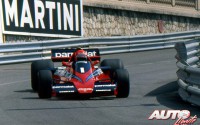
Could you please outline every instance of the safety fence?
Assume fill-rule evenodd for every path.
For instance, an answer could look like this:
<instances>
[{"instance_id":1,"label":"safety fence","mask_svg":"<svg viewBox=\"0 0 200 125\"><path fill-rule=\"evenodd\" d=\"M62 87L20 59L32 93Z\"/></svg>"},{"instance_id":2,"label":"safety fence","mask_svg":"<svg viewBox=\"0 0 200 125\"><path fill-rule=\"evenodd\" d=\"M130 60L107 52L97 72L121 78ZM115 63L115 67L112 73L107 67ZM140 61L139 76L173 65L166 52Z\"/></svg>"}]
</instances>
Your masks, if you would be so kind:
<instances>
[{"instance_id":1,"label":"safety fence","mask_svg":"<svg viewBox=\"0 0 200 125\"><path fill-rule=\"evenodd\" d=\"M36 60L46 59L50 59L51 52L50 51L51 49L62 48L74 48L78 47L89 48L97 48L100 50L100 54L109 54L127 52L141 51L148 50L152 50L170 48L174 47L175 43L185 41L185 39L194 39L199 37L200 35L200 31L194 31L192 32L184 32L165 34L157 35L153 35L131 36L117 36L113 37L95 38L80 38L66 39L58 40L44 41L32 42L14 43L0 44L0 64L8 64L13 63L30 62Z\"/></svg>"},{"instance_id":2,"label":"safety fence","mask_svg":"<svg viewBox=\"0 0 200 125\"><path fill-rule=\"evenodd\" d=\"M198 6L199 8L199 3L200 1L198 0L117 0L120 1L125 1L132 2L136 1L145 3L150 4L156 4L156 3L160 4L164 4L174 6L190 7L197 9L199 9Z\"/></svg>"},{"instance_id":3,"label":"safety fence","mask_svg":"<svg viewBox=\"0 0 200 125\"><path fill-rule=\"evenodd\" d=\"M199 52L200 47L199 42L198 40L194 40L185 42L177 43L176 42L175 48L177 52L177 55L175 56L177 60L177 64L178 70L177 72L179 89L179 94L183 100L184 100L197 105L200 106L200 70L199 66L200 68L199 62L200 64L199 55L200 50Z\"/></svg>"}]
</instances>

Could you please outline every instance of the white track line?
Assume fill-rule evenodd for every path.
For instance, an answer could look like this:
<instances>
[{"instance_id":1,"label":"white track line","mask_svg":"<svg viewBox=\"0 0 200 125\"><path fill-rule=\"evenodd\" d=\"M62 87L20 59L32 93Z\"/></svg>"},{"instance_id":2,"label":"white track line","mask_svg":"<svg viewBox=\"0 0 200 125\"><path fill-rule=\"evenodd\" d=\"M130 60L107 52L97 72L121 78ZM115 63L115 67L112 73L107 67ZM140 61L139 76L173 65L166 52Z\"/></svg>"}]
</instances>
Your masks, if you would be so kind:
<instances>
[{"instance_id":1,"label":"white track line","mask_svg":"<svg viewBox=\"0 0 200 125\"><path fill-rule=\"evenodd\" d=\"M13 82L5 83L0 84L0 86L8 85L13 84L19 83L23 82L30 81L30 79L26 79L26 80L17 81Z\"/></svg>"}]
</instances>

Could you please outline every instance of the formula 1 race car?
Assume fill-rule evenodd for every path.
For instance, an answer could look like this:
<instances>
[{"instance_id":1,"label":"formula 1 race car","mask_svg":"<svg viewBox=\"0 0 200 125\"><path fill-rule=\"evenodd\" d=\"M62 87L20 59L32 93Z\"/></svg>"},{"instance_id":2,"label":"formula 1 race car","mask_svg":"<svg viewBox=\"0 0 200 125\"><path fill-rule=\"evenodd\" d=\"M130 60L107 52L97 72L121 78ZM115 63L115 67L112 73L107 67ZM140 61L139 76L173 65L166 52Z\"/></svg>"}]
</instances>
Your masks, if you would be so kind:
<instances>
[{"instance_id":1,"label":"formula 1 race car","mask_svg":"<svg viewBox=\"0 0 200 125\"><path fill-rule=\"evenodd\" d=\"M129 96L129 87L130 89L129 80L129 75L128 71L124 67L122 61L118 59L104 59L100 64L100 54L98 49L84 49L78 48L76 49L56 49L52 50L52 60L42 60L36 61L31 64L31 81L32 89L38 92L39 98L51 98L52 96L63 95L86 95L90 97L101 96L107 96L114 95L120 98L125 98ZM62 66L54 68L54 64L52 61L58 62L62 62Z\"/></svg>"}]
</instances>

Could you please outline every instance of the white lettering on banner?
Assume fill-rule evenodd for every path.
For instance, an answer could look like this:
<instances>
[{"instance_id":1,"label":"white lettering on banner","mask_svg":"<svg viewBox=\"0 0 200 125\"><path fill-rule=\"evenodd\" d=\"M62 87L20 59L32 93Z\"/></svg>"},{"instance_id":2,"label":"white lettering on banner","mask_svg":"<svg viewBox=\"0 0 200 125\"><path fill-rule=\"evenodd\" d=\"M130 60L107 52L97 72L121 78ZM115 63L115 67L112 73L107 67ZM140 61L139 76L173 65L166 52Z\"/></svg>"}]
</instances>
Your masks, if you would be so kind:
<instances>
[{"instance_id":1,"label":"white lettering on banner","mask_svg":"<svg viewBox=\"0 0 200 125\"><path fill-rule=\"evenodd\" d=\"M68 23L71 31L73 31L74 30L73 25L73 15L72 17L73 13L73 7L71 3L70 6L70 14L68 10L69 10L66 4L64 2L63 5L63 9L64 7L63 12L64 16L63 14L64 22L64 30L65 30L69 29L67 27L67 21Z\"/></svg>"},{"instance_id":2,"label":"white lettering on banner","mask_svg":"<svg viewBox=\"0 0 200 125\"><path fill-rule=\"evenodd\" d=\"M24 27L25 24L28 24L30 28L33 28L40 29L38 28L47 29L48 26L52 31L55 27L58 30L63 30L63 28L66 32L67 30L72 31L80 31L80 24L81 26L79 19L81 19L80 15L79 14L80 10L78 4L70 4L58 2L50 1L46 0L44 3L44 0L35 0L33 1L34 5L31 5L29 0L12 0L12 3L8 0L4 0L4 10L6 22L6 26L10 26L12 22L16 25L14 26L18 28L20 23L20 27ZM54 23L56 20L57 22L56 26L54 26L55 24ZM18 7L22 7L21 9ZM21 17L17 16L21 15ZM21 10L21 12L18 11Z\"/></svg>"},{"instance_id":3,"label":"white lettering on banner","mask_svg":"<svg viewBox=\"0 0 200 125\"><path fill-rule=\"evenodd\" d=\"M75 9L76 21L76 31L79 31L79 20L78 9L78 5L75 5Z\"/></svg>"},{"instance_id":4,"label":"white lettering on banner","mask_svg":"<svg viewBox=\"0 0 200 125\"><path fill-rule=\"evenodd\" d=\"M50 9L49 10L49 17L50 25L50 29L53 29L53 9L55 9L55 2L52 2L46 1L46 8Z\"/></svg>"},{"instance_id":5,"label":"white lettering on banner","mask_svg":"<svg viewBox=\"0 0 200 125\"><path fill-rule=\"evenodd\" d=\"M39 21L43 30L44 28L45 30L44 20L43 20L45 13L45 9L43 4L42 1L38 0L36 0L34 1L35 9L35 27L38 28L39 28ZM39 10L40 7L40 12Z\"/></svg>"},{"instance_id":6,"label":"white lettering on banner","mask_svg":"<svg viewBox=\"0 0 200 125\"><path fill-rule=\"evenodd\" d=\"M17 4L17 0L13 0L12 4L11 6L8 0L5 0L5 6L4 4L5 8L6 21L6 25L10 26L10 21L14 22L13 21L14 19L15 23L15 27L18 27L19 26L18 17L17 7L18 9Z\"/></svg>"},{"instance_id":7,"label":"white lettering on banner","mask_svg":"<svg viewBox=\"0 0 200 125\"><path fill-rule=\"evenodd\" d=\"M62 27L61 22L61 8L60 10L61 6L59 2L57 4L57 9L58 23L58 30L62 30L61 27Z\"/></svg>"},{"instance_id":8,"label":"white lettering on banner","mask_svg":"<svg viewBox=\"0 0 200 125\"><path fill-rule=\"evenodd\" d=\"M24 0L23 6L24 5L22 9L21 22L20 27L24 27L24 24L27 23L29 24L30 28L33 28L33 25L32 18L29 6L28 0ZM27 18L26 16L27 14Z\"/></svg>"}]
</instances>

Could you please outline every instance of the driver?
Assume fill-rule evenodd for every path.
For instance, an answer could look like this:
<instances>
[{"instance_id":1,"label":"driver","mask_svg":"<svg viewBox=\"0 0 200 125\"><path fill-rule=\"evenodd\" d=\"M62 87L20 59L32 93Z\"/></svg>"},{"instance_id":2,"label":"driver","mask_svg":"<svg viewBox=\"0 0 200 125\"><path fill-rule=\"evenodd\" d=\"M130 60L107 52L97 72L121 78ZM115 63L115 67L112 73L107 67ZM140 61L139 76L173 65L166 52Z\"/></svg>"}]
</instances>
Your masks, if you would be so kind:
<instances>
[{"instance_id":1,"label":"driver","mask_svg":"<svg viewBox=\"0 0 200 125\"><path fill-rule=\"evenodd\" d=\"M86 56L86 50L85 52L82 48L78 47L73 54L70 59L69 62L77 61L77 57L76 59L77 55L81 54Z\"/></svg>"},{"instance_id":2,"label":"driver","mask_svg":"<svg viewBox=\"0 0 200 125\"><path fill-rule=\"evenodd\" d=\"M70 67L69 70L70 73L68 74L66 74L67 73L69 73L67 71L65 71L65 74L65 75L72 75L70 74L73 72L75 68L75 63L79 61L87 61L88 59L87 54L86 56L86 51L85 51L81 48L77 48L70 58L68 62L63 61L62 64L63 66L67 66ZM63 83L67 82L70 78L71 76L63 76L65 77L61 77L61 81L63 81Z\"/></svg>"},{"instance_id":3,"label":"driver","mask_svg":"<svg viewBox=\"0 0 200 125\"><path fill-rule=\"evenodd\" d=\"M79 53L78 55L77 53L75 60L76 62L81 61L87 61L87 56L85 54L81 53Z\"/></svg>"},{"instance_id":4,"label":"driver","mask_svg":"<svg viewBox=\"0 0 200 125\"><path fill-rule=\"evenodd\" d=\"M82 48L78 47L75 51L70 58L68 62L64 62L63 60L62 64L65 66L69 66L70 64L71 62L72 64L73 69L74 67L75 62L80 61L87 61L88 59L87 55L86 54L86 50L85 52Z\"/></svg>"}]
</instances>

